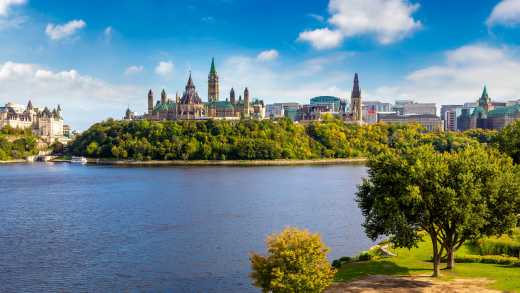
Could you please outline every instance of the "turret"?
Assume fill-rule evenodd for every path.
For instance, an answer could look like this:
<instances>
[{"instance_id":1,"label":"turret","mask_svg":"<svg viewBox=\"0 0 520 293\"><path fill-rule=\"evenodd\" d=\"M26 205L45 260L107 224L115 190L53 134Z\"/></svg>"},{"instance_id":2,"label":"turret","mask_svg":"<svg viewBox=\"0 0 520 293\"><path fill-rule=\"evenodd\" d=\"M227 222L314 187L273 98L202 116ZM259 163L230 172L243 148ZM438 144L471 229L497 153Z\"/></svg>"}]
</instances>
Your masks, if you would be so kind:
<instances>
[{"instance_id":1,"label":"turret","mask_svg":"<svg viewBox=\"0 0 520 293\"><path fill-rule=\"evenodd\" d=\"M33 106L31 100L29 100L27 106L27 110L32 110L33 108Z\"/></svg>"},{"instance_id":2,"label":"turret","mask_svg":"<svg viewBox=\"0 0 520 293\"><path fill-rule=\"evenodd\" d=\"M154 102L154 98L152 90L150 89L148 93L148 114L150 114L150 116L153 112Z\"/></svg>"},{"instance_id":3,"label":"turret","mask_svg":"<svg viewBox=\"0 0 520 293\"><path fill-rule=\"evenodd\" d=\"M179 103L180 101L180 97L178 91L176 93L175 103Z\"/></svg>"},{"instance_id":4,"label":"turret","mask_svg":"<svg viewBox=\"0 0 520 293\"><path fill-rule=\"evenodd\" d=\"M246 87L244 91L244 102L245 104L249 104L250 102L250 97L248 88Z\"/></svg>"},{"instance_id":5,"label":"turret","mask_svg":"<svg viewBox=\"0 0 520 293\"><path fill-rule=\"evenodd\" d=\"M233 105L234 104L236 103L235 92L233 88L232 88L230 92L230 101Z\"/></svg>"},{"instance_id":6,"label":"turret","mask_svg":"<svg viewBox=\"0 0 520 293\"><path fill-rule=\"evenodd\" d=\"M161 104L165 104L166 102L167 96L165 90L163 89L161 93Z\"/></svg>"}]
</instances>

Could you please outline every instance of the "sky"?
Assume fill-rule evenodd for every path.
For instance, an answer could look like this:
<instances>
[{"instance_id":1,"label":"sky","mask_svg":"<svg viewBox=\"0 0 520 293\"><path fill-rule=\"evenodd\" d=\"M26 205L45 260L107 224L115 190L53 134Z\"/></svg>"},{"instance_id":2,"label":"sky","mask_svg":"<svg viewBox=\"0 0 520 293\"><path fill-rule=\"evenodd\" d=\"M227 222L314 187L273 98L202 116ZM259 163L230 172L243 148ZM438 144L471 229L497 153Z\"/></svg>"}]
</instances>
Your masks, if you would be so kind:
<instances>
[{"instance_id":1,"label":"sky","mask_svg":"<svg viewBox=\"0 0 520 293\"><path fill-rule=\"evenodd\" d=\"M295 101L306 104L312 96L333 95L349 99L354 73L358 72L364 99L390 102L404 98L422 102L436 102L438 106L476 101L486 84L491 98L499 101L520 99L520 0L203 0L136 0L128 1L92 0L88 1L52 0L0 0L0 104L11 102L26 104L30 98L35 106L62 106L64 119L73 129L84 130L94 123L110 117L121 118L128 107L137 113L145 112L147 92L150 88L158 95L163 87L172 99L177 91L181 95L191 70L200 96L207 100L207 77L213 56L220 79L221 99L228 97L231 87L241 93L247 85L253 97L262 99L267 103Z\"/></svg>"}]
</instances>

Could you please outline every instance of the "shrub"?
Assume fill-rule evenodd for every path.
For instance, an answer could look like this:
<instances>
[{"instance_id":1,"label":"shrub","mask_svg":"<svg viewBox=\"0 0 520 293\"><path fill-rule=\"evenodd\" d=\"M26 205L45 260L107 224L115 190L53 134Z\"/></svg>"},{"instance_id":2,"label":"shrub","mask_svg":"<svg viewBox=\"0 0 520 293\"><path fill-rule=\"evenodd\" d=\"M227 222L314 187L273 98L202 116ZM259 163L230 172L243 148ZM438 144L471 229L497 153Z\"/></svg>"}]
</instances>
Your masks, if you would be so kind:
<instances>
[{"instance_id":1,"label":"shrub","mask_svg":"<svg viewBox=\"0 0 520 293\"><path fill-rule=\"evenodd\" d=\"M372 255L368 252L363 252L358 256L358 260L361 261L368 261L372 259Z\"/></svg>"},{"instance_id":2,"label":"shrub","mask_svg":"<svg viewBox=\"0 0 520 293\"><path fill-rule=\"evenodd\" d=\"M493 238L482 239L472 242L472 244L476 249L480 255L506 255L516 257L520 257L520 241L516 241L506 236L497 239Z\"/></svg>"},{"instance_id":3,"label":"shrub","mask_svg":"<svg viewBox=\"0 0 520 293\"><path fill-rule=\"evenodd\" d=\"M301 230L289 227L283 230L281 233L268 236L267 241L267 248L268 252L266 256L252 253L250 259L252 266L252 272L250 276L253 280L253 285L262 288L263 292L322 292L325 288L329 286L334 276L335 271L329 263L326 257L329 250L322 242L319 234L312 234L306 230Z\"/></svg>"},{"instance_id":4,"label":"shrub","mask_svg":"<svg viewBox=\"0 0 520 293\"><path fill-rule=\"evenodd\" d=\"M520 261L518 258L496 255L466 255L462 256L456 256L455 261L459 263L479 263L496 264L509 265L517 267L520 267Z\"/></svg>"}]
</instances>

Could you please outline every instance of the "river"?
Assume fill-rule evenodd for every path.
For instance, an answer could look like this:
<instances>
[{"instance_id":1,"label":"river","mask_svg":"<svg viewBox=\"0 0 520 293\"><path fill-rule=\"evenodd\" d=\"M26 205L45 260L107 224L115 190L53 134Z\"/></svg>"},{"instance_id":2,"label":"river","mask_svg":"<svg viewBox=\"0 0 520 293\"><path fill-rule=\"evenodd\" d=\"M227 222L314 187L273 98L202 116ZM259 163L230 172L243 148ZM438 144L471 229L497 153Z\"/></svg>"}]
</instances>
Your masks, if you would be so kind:
<instances>
[{"instance_id":1,"label":"river","mask_svg":"<svg viewBox=\"0 0 520 293\"><path fill-rule=\"evenodd\" d=\"M361 226L362 218L354 199L356 186L366 174L366 168L358 165L271 167L161 167L137 168L34 163L0 166L0 292L261 292L252 286L248 276L250 269L248 254L252 251L265 252L265 236L289 226L294 226L320 233L325 243L331 248L330 259L356 254L373 244L363 233Z\"/></svg>"}]
</instances>

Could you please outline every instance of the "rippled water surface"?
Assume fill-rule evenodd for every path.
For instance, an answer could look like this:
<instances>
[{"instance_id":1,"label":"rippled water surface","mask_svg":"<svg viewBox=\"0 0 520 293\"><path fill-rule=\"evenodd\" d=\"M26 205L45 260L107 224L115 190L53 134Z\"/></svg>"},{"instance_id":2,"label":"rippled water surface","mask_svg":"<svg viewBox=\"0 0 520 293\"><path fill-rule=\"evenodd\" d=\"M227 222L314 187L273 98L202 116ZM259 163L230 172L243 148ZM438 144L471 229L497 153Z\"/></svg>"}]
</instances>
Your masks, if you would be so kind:
<instances>
[{"instance_id":1,"label":"rippled water surface","mask_svg":"<svg viewBox=\"0 0 520 293\"><path fill-rule=\"evenodd\" d=\"M361 230L361 215L354 201L354 191L367 170L362 166L256 167L252 168L220 167L126 168L101 166L82 166L63 164L0 165L0 292L260 292L250 285L248 253L252 251L264 251L264 240L267 235L289 225L306 228L322 234L323 239L332 250L330 258L354 254L372 245Z\"/></svg>"}]
</instances>

